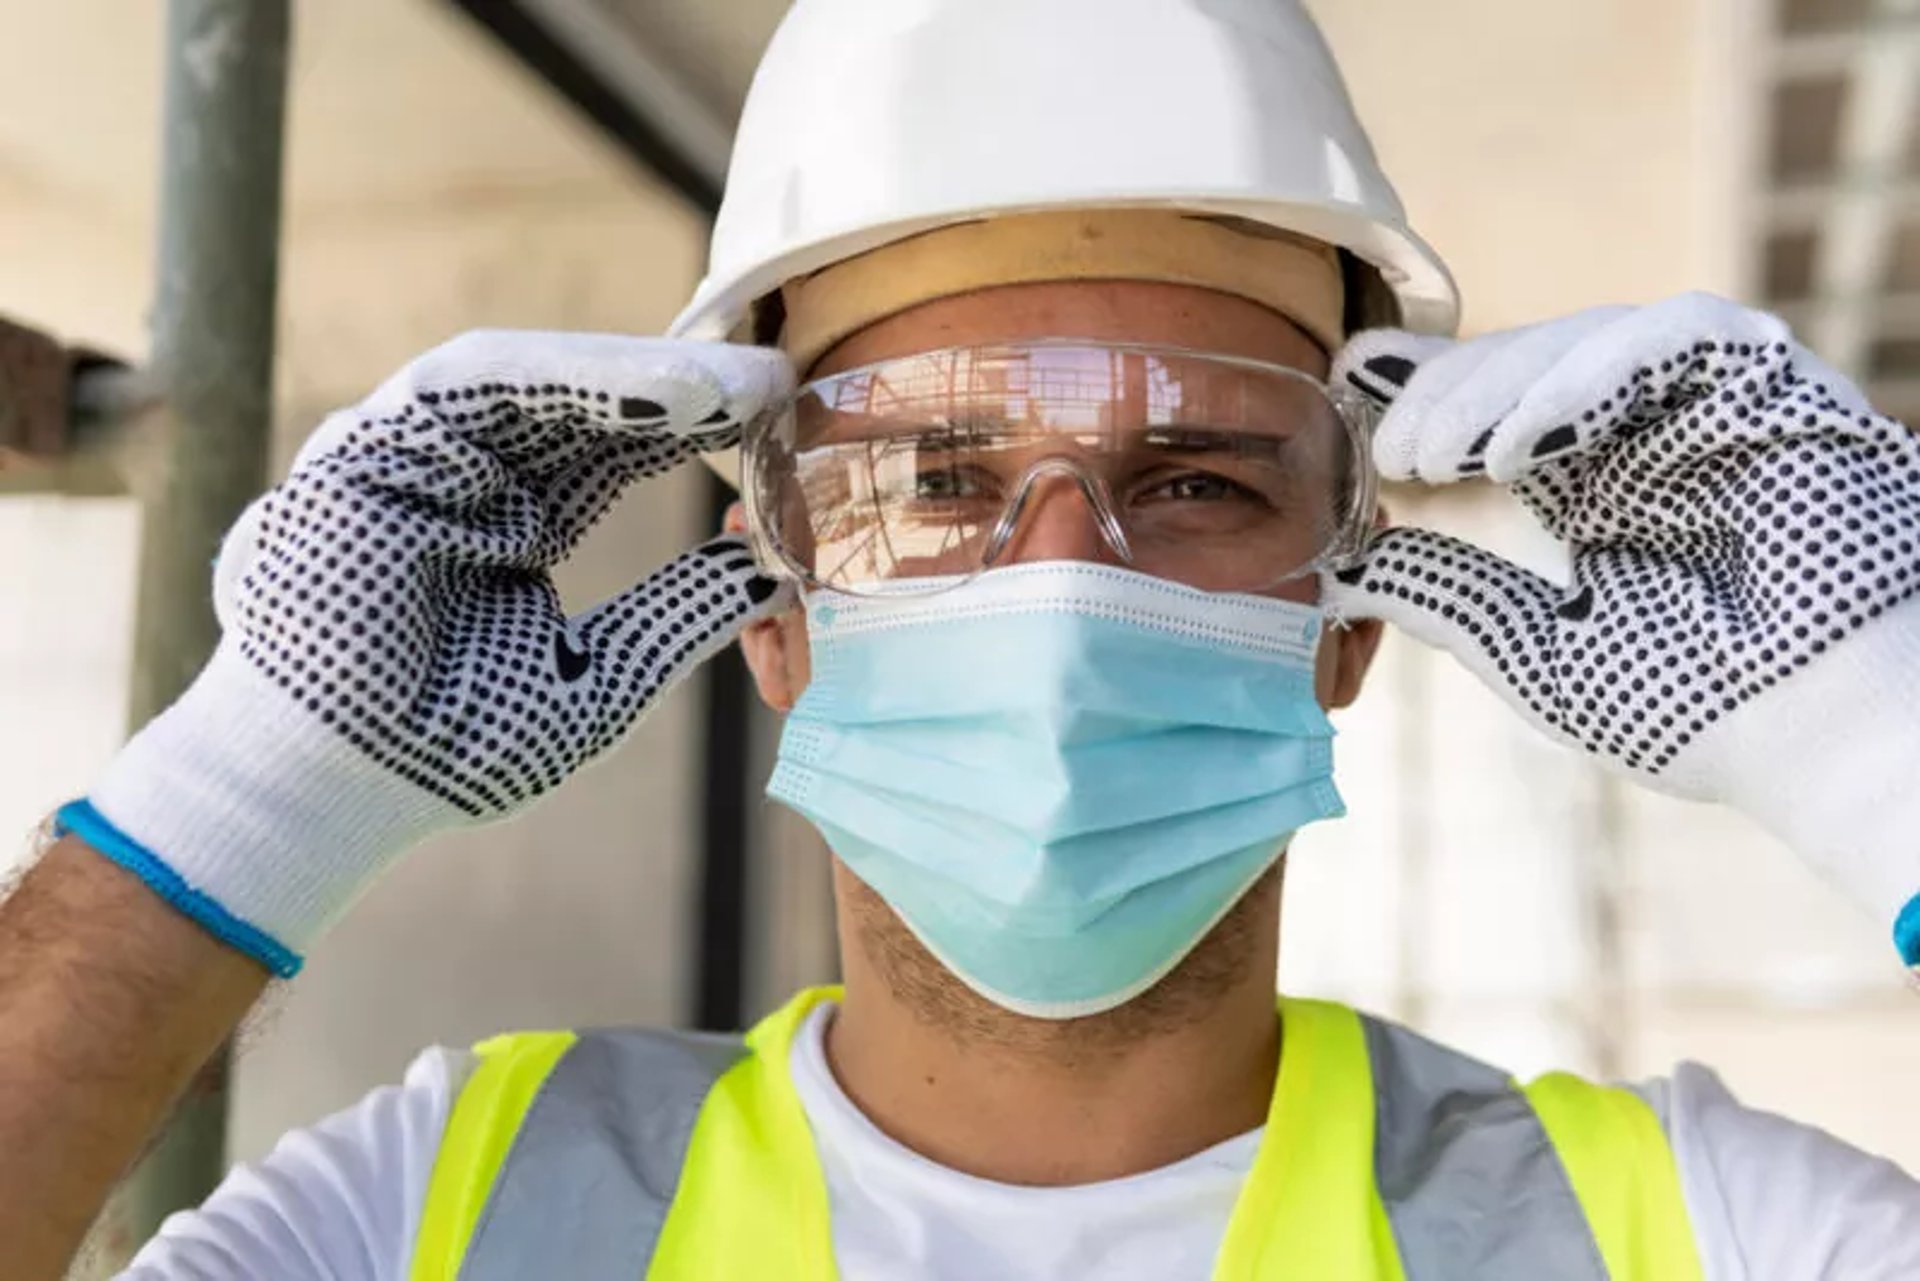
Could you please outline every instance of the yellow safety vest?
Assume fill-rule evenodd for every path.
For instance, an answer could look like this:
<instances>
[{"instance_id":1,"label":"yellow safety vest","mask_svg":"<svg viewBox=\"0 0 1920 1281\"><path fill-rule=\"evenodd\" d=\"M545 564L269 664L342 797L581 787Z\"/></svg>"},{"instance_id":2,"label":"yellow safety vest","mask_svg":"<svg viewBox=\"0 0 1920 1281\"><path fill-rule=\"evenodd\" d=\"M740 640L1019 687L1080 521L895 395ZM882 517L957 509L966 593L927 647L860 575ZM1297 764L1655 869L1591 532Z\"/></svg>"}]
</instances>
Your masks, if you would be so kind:
<instances>
[{"instance_id":1,"label":"yellow safety vest","mask_svg":"<svg viewBox=\"0 0 1920 1281\"><path fill-rule=\"evenodd\" d=\"M1281 999L1285 1045L1266 1131L1223 1240L1213 1275L1223 1281L1468 1281L1699 1281L1701 1273L1673 1158L1658 1118L1636 1094L1553 1073L1521 1088L1503 1074L1407 1031L1330 1003ZM454 1106L432 1174L413 1259L412 1281L502 1281L516 1277L829 1281L836 1277L825 1182L789 1068L791 1042L808 1012L836 990L806 990L742 1039L662 1033L525 1033L489 1040Z\"/></svg>"}]
</instances>

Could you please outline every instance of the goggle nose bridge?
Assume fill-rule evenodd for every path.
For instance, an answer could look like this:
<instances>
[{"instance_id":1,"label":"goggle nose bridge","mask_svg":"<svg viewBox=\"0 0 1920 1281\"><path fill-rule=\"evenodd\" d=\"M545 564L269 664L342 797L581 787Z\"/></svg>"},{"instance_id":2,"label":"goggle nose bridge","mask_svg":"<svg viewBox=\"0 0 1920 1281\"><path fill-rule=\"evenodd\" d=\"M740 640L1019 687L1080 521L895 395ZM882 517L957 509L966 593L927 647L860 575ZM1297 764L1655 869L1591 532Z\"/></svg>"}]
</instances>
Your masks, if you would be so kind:
<instances>
[{"instance_id":1,"label":"goggle nose bridge","mask_svg":"<svg viewBox=\"0 0 1920 1281\"><path fill-rule=\"evenodd\" d=\"M1102 539L1126 565L1134 565L1134 556L1124 528L1114 509L1111 495L1104 481L1076 459L1065 455L1051 454L1036 460L1021 473L1012 495L1005 505L982 556L982 567L995 564L1013 538L1039 481L1047 476L1063 476L1073 480L1086 500Z\"/></svg>"}]
</instances>

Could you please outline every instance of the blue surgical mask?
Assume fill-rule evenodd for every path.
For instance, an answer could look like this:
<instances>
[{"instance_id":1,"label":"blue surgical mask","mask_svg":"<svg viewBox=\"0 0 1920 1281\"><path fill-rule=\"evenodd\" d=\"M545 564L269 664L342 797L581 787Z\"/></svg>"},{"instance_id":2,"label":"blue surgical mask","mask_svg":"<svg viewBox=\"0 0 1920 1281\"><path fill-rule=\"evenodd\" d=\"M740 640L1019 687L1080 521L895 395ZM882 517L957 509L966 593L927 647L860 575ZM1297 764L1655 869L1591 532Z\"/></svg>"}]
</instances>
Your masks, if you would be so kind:
<instances>
[{"instance_id":1,"label":"blue surgical mask","mask_svg":"<svg viewBox=\"0 0 1920 1281\"><path fill-rule=\"evenodd\" d=\"M1332 728L1313 691L1320 611L1267 597L1207 593L1124 569L1079 562L1044 562L997 569L933 596L934 579L892 584L889 595L856 597L820 590L806 598L813 677L788 720L768 794L810 818L845 865L890 904L936 958L982 996L1022 1015L1074 1018L1122 1005L1166 976L1280 856L1301 825L1345 812L1331 777Z\"/></svg>"}]
</instances>

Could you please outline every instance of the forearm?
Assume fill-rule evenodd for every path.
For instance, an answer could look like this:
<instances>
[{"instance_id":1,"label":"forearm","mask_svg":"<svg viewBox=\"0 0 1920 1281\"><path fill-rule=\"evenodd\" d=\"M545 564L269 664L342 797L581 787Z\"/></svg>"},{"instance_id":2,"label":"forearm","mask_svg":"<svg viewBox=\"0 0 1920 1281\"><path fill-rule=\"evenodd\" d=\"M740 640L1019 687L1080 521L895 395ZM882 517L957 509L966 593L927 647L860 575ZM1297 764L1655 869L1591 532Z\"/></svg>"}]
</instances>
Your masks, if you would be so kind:
<instances>
[{"instance_id":1,"label":"forearm","mask_svg":"<svg viewBox=\"0 0 1920 1281\"><path fill-rule=\"evenodd\" d=\"M249 1010L269 978L262 966L217 941L175 911L132 875L70 836L54 845L0 909L0 1241L7 1242L8 1278L30 1281L59 1277L113 1185L126 1171L190 1079Z\"/></svg>"}]
</instances>

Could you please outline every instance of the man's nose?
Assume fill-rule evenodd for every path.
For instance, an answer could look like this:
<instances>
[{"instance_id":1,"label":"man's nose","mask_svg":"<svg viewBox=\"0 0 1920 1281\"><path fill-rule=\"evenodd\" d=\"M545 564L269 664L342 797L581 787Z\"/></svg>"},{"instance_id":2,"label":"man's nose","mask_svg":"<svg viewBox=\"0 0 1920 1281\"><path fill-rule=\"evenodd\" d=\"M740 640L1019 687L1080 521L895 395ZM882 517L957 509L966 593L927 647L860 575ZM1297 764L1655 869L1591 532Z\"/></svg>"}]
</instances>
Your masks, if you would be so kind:
<instances>
[{"instance_id":1,"label":"man's nose","mask_svg":"<svg viewBox=\"0 0 1920 1281\"><path fill-rule=\"evenodd\" d=\"M1068 472L1047 472L1033 477L1011 534L995 563L1005 565L1018 563L1062 560L1124 565L1122 557L1102 534L1099 518L1078 477Z\"/></svg>"}]
</instances>

